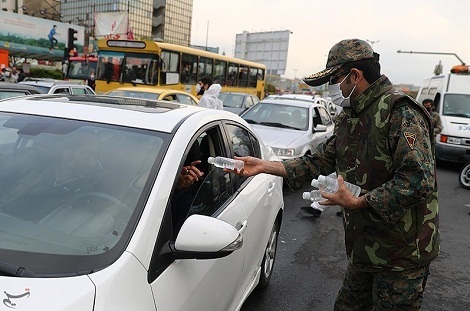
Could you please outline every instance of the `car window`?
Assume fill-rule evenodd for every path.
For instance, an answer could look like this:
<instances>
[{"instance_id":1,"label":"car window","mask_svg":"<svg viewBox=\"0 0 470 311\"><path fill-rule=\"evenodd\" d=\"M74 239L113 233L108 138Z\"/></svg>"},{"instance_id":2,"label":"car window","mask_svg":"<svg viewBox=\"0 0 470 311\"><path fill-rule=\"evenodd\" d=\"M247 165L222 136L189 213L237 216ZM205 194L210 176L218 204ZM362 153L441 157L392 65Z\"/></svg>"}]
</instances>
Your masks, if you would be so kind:
<instances>
[{"instance_id":1,"label":"car window","mask_svg":"<svg viewBox=\"0 0 470 311\"><path fill-rule=\"evenodd\" d=\"M89 94L85 88L79 87L72 87L72 94L78 95Z\"/></svg>"},{"instance_id":2,"label":"car window","mask_svg":"<svg viewBox=\"0 0 470 311\"><path fill-rule=\"evenodd\" d=\"M251 105L252 107L254 103L253 102L253 98L251 96L247 96L245 102L245 108L247 109L251 107Z\"/></svg>"},{"instance_id":3,"label":"car window","mask_svg":"<svg viewBox=\"0 0 470 311\"><path fill-rule=\"evenodd\" d=\"M327 110L322 107L318 107L318 111L321 119L321 124L325 125L329 125L332 124L332 120L330 115L327 111Z\"/></svg>"},{"instance_id":4,"label":"car window","mask_svg":"<svg viewBox=\"0 0 470 311\"><path fill-rule=\"evenodd\" d=\"M177 97L177 101L183 104L192 105L197 105L197 104L190 96L183 94L177 94L176 97Z\"/></svg>"},{"instance_id":5,"label":"car window","mask_svg":"<svg viewBox=\"0 0 470 311\"><path fill-rule=\"evenodd\" d=\"M182 164L182 169L197 160L202 162L196 166L204 175L200 180L190 186L181 188L178 187L178 181L184 173L179 172L175 179L175 190L170 201L173 224L173 229L175 236L186 218L194 214L200 214L210 216L218 215L224 207L226 202L231 198L234 193L232 182L233 176L222 169L209 165L207 161L208 157L223 156L228 156L219 126L215 126L199 133L193 138L191 144L187 147Z\"/></svg>"},{"instance_id":6,"label":"car window","mask_svg":"<svg viewBox=\"0 0 470 311\"><path fill-rule=\"evenodd\" d=\"M70 94L69 88L67 87L57 87L53 92L53 94Z\"/></svg>"},{"instance_id":7,"label":"car window","mask_svg":"<svg viewBox=\"0 0 470 311\"><path fill-rule=\"evenodd\" d=\"M176 95L174 94L169 94L171 95L166 95L166 96L162 98L162 100L171 101L176 101Z\"/></svg>"},{"instance_id":8,"label":"car window","mask_svg":"<svg viewBox=\"0 0 470 311\"><path fill-rule=\"evenodd\" d=\"M26 95L30 95L31 94L27 91L19 90L4 90L0 91L0 99L5 99L20 96Z\"/></svg>"}]
</instances>

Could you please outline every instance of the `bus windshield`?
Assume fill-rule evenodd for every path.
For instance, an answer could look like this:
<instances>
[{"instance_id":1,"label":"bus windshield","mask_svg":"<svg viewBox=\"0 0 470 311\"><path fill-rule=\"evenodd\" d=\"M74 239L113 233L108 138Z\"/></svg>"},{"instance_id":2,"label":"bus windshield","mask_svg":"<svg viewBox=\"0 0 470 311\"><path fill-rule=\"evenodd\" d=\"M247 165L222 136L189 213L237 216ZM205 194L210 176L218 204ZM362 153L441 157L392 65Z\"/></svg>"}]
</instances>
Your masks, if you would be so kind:
<instances>
[{"instance_id":1,"label":"bus windshield","mask_svg":"<svg viewBox=\"0 0 470 311\"><path fill-rule=\"evenodd\" d=\"M70 57L68 69L65 78L67 80L84 80L88 79L91 72L96 72L97 62L97 57Z\"/></svg>"},{"instance_id":2,"label":"bus windshield","mask_svg":"<svg viewBox=\"0 0 470 311\"><path fill-rule=\"evenodd\" d=\"M114 52L108 51L100 51L99 56L99 60L100 60L97 73L97 79L109 82L119 82L137 84L149 84L154 85L157 83L158 61L158 55L147 53Z\"/></svg>"}]
</instances>

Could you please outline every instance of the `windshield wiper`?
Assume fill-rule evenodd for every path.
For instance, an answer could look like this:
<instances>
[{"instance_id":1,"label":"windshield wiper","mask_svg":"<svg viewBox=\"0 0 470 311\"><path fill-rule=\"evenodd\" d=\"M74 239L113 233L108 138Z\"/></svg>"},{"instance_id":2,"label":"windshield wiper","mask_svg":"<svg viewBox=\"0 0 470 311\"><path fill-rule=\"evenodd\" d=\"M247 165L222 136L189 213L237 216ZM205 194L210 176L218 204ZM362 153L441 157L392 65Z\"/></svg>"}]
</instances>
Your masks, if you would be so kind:
<instances>
[{"instance_id":1,"label":"windshield wiper","mask_svg":"<svg viewBox=\"0 0 470 311\"><path fill-rule=\"evenodd\" d=\"M36 275L35 273L23 267L11 264L10 263L0 262L0 275L8 276L27 277L35 277Z\"/></svg>"},{"instance_id":2,"label":"windshield wiper","mask_svg":"<svg viewBox=\"0 0 470 311\"><path fill-rule=\"evenodd\" d=\"M276 122L262 122L258 124L269 126L284 128L294 129L298 129L297 128L284 124Z\"/></svg>"},{"instance_id":3,"label":"windshield wiper","mask_svg":"<svg viewBox=\"0 0 470 311\"><path fill-rule=\"evenodd\" d=\"M245 119L246 122L250 124L258 124L260 123L251 119Z\"/></svg>"}]
</instances>

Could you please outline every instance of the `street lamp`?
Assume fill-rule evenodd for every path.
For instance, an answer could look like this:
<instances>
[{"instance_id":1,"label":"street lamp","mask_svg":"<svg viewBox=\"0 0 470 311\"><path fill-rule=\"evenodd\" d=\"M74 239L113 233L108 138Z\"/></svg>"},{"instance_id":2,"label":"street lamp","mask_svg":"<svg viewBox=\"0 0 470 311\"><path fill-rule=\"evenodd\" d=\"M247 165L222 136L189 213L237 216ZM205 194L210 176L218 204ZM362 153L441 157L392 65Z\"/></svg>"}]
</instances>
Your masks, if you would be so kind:
<instances>
[{"instance_id":1,"label":"street lamp","mask_svg":"<svg viewBox=\"0 0 470 311\"><path fill-rule=\"evenodd\" d=\"M418 54L426 54L443 55L452 55L456 57L461 63L461 65L465 66L465 62L463 62L463 60L458 57L456 53L450 53L432 52L424 52L408 51L404 51L398 50L397 53L401 53Z\"/></svg>"}]
</instances>

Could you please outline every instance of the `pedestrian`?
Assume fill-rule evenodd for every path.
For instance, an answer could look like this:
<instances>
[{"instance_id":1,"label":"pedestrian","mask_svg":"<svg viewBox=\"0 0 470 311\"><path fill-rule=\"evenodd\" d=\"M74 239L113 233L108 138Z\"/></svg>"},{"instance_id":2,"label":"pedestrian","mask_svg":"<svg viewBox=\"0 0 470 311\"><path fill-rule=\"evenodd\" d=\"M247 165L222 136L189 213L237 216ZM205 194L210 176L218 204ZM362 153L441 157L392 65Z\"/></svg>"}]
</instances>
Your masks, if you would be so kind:
<instances>
[{"instance_id":1,"label":"pedestrian","mask_svg":"<svg viewBox=\"0 0 470 311\"><path fill-rule=\"evenodd\" d=\"M201 98L198 105L202 107L214 109L223 110L223 102L218 97L222 88L220 84L212 84L204 93L204 94Z\"/></svg>"},{"instance_id":2,"label":"pedestrian","mask_svg":"<svg viewBox=\"0 0 470 311\"><path fill-rule=\"evenodd\" d=\"M434 133L434 135L440 134L442 131L443 127L440 116L437 112L434 111L435 106L434 105L434 101L431 99L424 99L422 103L423 105L429 113L431 117L432 121L432 125Z\"/></svg>"},{"instance_id":3,"label":"pedestrian","mask_svg":"<svg viewBox=\"0 0 470 311\"><path fill-rule=\"evenodd\" d=\"M11 71L12 69L10 76L10 82L13 83L18 83L19 73L17 70L18 69L14 66L12 66Z\"/></svg>"},{"instance_id":4,"label":"pedestrian","mask_svg":"<svg viewBox=\"0 0 470 311\"><path fill-rule=\"evenodd\" d=\"M96 85L95 75L93 71L90 74L90 75L87 80L87 85L95 91Z\"/></svg>"},{"instance_id":5,"label":"pedestrian","mask_svg":"<svg viewBox=\"0 0 470 311\"><path fill-rule=\"evenodd\" d=\"M56 34L57 36L57 30L56 32L57 26L58 25L53 25L53 26L50 31L48 35L48 38L50 42L49 50L52 51L52 49L58 45L58 41L55 37Z\"/></svg>"},{"instance_id":6,"label":"pedestrian","mask_svg":"<svg viewBox=\"0 0 470 311\"><path fill-rule=\"evenodd\" d=\"M298 188L320 175L327 175L336 171L338 177L339 189L335 194L321 192L325 200L320 205L341 205L345 235L345 246L348 262L343 284L336 298L334 310L420 310L431 261L439 255L438 206L434 151L434 142L429 115L422 106L410 97L394 88L388 78L380 73L379 56L366 41L348 38L337 43L330 49L325 69L304 79L309 86L318 86L329 82L329 93L333 102L344 108L338 117L333 135L319 146L313 154L296 159L279 162L271 162L252 157L240 157L244 162L244 168L235 172L244 176L251 176L261 173L267 173L283 176L291 187ZM359 197L353 196L344 185L345 180L361 187L362 191Z\"/></svg>"},{"instance_id":7,"label":"pedestrian","mask_svg":"<svg viewBox=\"0 0 470 311\"><path fill-rule=\"evenodd\" d=\"M19 68L18 71L18 77L17 81L20 82L22 82L26 77L26 76L23 69L21 68Z\"/></svg>"},{"instance_id":8,"label":"pedestrian","mask_svg":"<svg viewBox=\"0 0 470 311\"><path fill-rule=\"evenodd\" d=\"M203 79L199 80L197 85L196 86L197 97L200 99L204 93L212 84L212 80L209 78L201 78Z\"/></svg>"}]
</instances>

